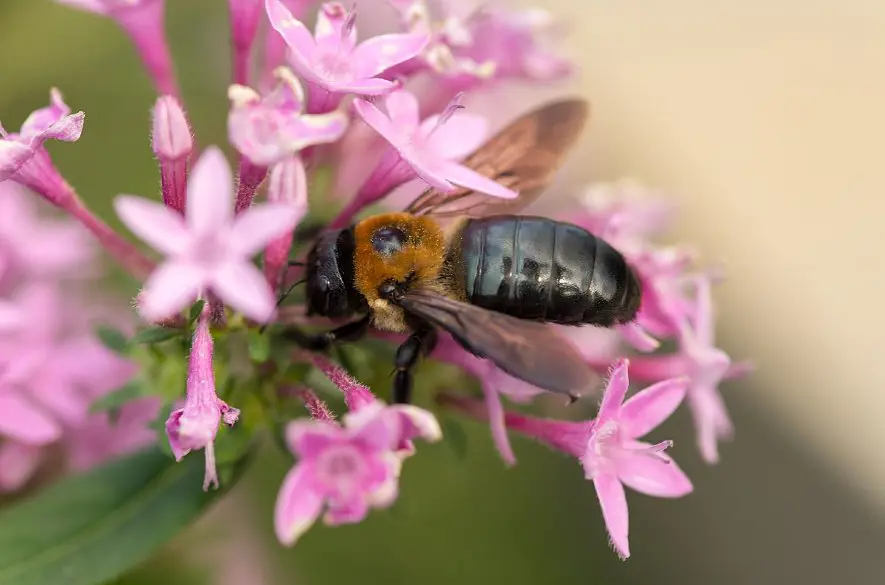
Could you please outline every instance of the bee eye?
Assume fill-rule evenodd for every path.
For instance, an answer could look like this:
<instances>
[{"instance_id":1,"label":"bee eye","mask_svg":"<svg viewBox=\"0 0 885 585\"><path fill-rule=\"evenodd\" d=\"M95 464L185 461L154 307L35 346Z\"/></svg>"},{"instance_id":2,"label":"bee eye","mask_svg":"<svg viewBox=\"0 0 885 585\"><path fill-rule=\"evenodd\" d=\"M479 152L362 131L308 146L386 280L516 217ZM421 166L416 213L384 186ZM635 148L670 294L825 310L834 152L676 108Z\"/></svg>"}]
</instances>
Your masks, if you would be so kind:
<instances>
[{"instance_id":1,"label":"bee eye","mask_svg":"<svg viewBox=\"0 0 885 585\"><path fill-rule=\"evenodd\" d=\"M407 237L405 232L398 228L389 226L380 228L373 233L372 238L372 245L375 252L382 256L389 257L399 252L405 244Z\"/></svg>"}]
</instances>

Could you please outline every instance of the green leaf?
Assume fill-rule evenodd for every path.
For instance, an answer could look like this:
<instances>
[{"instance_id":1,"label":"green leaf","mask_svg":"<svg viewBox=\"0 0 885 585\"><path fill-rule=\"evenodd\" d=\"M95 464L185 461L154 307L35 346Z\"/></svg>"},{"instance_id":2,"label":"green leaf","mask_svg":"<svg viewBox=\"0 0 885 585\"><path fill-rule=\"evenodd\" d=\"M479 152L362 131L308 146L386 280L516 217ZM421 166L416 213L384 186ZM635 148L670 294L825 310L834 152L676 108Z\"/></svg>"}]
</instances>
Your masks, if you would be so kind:
<instances>
[{"instance_id":1,"label":"green leaf","mask_svg":"<svg viewBox=\"0 0 885 585\"><path fill-rule=\"evenodd\" d=\"M125 335L117 329L105 326L98 326L96 329L96 334L104 346L118 354L123 355L127 353L129 347L129 343Z\"/></svg>"},{"instance_id":2,"label":"green leaf","mask_svg":"<svg viewBox=\"0 0 885 585\"><path fill-rule=\"evenodd\" d=\"M443 441L448 445L455 456L460 460L465 459L467 455L468 443L467 434L460 422L450 416L442 416L440 424L443 435Z\"/></svg>"},{"instance_id":3,"label":"green leaf","mask_svg":"<svg viewBox=\"0 0 885 585\"><path fill-rule=\"evenodd\" d=\"M142 384L136 381L132 381L120 388L100 397L91 404L90 409L92 413L117 410L124 405L129 402L144 395L144 390Z\"/></svg>"},{"instance_id":4,"label":"green leaf","mask_svg":"<svg viewBox=\"0 0 885 585\"><path fill-rule=\"evenodd\" d=\"M250 358L257 363L264 363L270 358L271 348L269 335L263 333L257 330L250 330L248 336L248 350Z\"/></svg>"},{"instance_id":5,"label":"green leaf","mask_svg":"<svg viewBox=\"0 0 885 585\"><path fill-rule=\"evenodd\" d=\"M202 491L204 464L202 453L194 453L177 463L152 448L77 476L63 480L0 513L0 585L99 585L117 577L146 559L163 544L200 516L212 502L233 485L245 469L248 457L243 457L234 465L221 469L230 479L218 490Z\"/></svg>"},{"instance_id":6,"label":"green leaf","mask_svg":"<svg viewBox=\"0 0 885 585\"><path fill-rule=\"evenodd\" d=\"M158 327L148 327L140 331L132 338L131 343L136 344L154 344L169 340L183 335L184 331L181 329Z\"/></svg>"},{"instance_id":7,"label":"green leaf","mask_svg":"<svg viewBox=\"0 0 885 585\"><path fill-rule=\"evenodd\" d=\"M204 300L200 299L194 303L190 309L189 314L189 322L192 323L197 320L197 319L202 312L205 304Z\"/></svg>"}]
</instances>

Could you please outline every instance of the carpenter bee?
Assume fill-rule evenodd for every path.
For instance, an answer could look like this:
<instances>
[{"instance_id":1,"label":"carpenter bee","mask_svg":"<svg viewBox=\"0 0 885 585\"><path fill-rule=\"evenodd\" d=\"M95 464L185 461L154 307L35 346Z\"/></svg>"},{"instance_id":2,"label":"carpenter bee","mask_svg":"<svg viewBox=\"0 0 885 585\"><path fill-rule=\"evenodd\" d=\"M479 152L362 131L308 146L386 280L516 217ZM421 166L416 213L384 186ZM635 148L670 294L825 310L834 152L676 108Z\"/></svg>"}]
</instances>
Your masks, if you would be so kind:
<instances>
[{"instance_id":1,"label":"carpenter bee","mask_svg":"<svg viewBox=\"0 0 885 585\"><path fill-rule=\"evenodd\" d=\"M580 99L552 102L517 119L467 158L462 164L520 193L516 199L496 198L462 188L447 194L429 188L402 212L371 216L345 229L320 232L306 260L306 274L308 314L337 318L360 317L332 331L311 335L292 328L285 335L307 349L324 350L335 342L356 340L372 326L379 330L411 334L396 352L393 402L409 402L412 385L412 369L422 355L428 355L435 347L438 328L450 333L459 344L478 357L488 359L506 373L547 390L576 396L596 378L572 345L564 341L548 323L610 327L633 321L640 306L641 289L636 276L621 254L604 241L576 225L541 217L516 215L542 192L579 136L589 114L589 105Z\"/></svg>"}]
</instances>

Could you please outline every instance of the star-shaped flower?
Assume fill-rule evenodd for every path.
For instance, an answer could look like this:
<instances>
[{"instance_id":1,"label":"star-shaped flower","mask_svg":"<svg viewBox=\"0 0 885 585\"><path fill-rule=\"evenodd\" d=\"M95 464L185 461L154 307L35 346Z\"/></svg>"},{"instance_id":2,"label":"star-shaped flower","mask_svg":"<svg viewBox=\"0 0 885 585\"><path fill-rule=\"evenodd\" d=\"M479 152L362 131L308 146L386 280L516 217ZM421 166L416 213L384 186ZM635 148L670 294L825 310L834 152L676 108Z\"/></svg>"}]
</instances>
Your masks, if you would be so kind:
<instances>
[{"instance_id":1,"label":"star-shaped flower","mask_svg":"<svg viewBox=\"0 0 885 585\"><path fill-rule=\"evenodd\" d=\"M319 11L313 37L303 23L295 18L280 0L266 0L266 10L272 26L283 38L289 47L291 63L298 74L308 82L330 94L380 95L391 91L397 86L394 82L376 77L386 70L419 54L429 40L426 34L387 34L373 37L359 44L356 43L355 13L347 11L342 4L335 2L324 3ZM311 112L330 111L338 103L318 105L314 103L309 105Z\"/></svg>"},{"instance_id":2,"label":"star-shaped flower","mask_svg":"<svg viewBox=\"0 0 885 585\"><path fill-rule=\"evenodd\" d=\"M275 299L272 291L250 258L275 238L293 229L299 213L290 206L270 203L252 207L233 218L233 188L230 167L219 149L211 146L198 160L189 179L187 194L186 217L161 204L133 196L118 196L115 200L115 208L122 221L139 237L167 256L167 260L152 273L140 298L140 309L145 318L155 321L170 317L210 290L225 302L252 319L262 322L269 320L275 309Z\"/></svg>"},{"instance_id":3,"label":"star-shaped flower","mask_svg":"<svg viewBox=\"0 0 885 585\"><path fill-rule=\"evenodd\" d=\"M232 105L228 120L228 134L232 145L255 165L267 167L282 161L308 146L333 142L339 139L347 128L347 116L342 112L335 111L324 114L309 115L302 113L304 100L301 85L289 68L281 67L274 72L278 83L274 90L262 97L251 88L240 85L232 85L227 92Z\"/></svg>"},{"instance_id":4,"label":"star-shaped flower","mask_svg":"<svg viewBox=\"0 0 885 585\"><path fill-rule=\"evenodd\" d=\"M487 135L487 121L482 117L461 112L460 97L456 98L442 114L420 121L418 99L403 89L386 96L384 103L387 113L383 113L373 104L361 99L354 100L354 107L363 120L389 143L390 147L357 196L364 206L379 198L398 185L417 176L433 187L446 192L454 191L456 185L503 198L513 198L517 196L515 192L484 176L456 162L477 148Z\"/></svg>"},{"instance_id":5,"label":"star-shaped flower","mask_svg":"<svg viewBox=\"0 0 885 585\"><path fill-rule=\"evenodd\" d=\"M63 197L70 196L70 191L60 188L65 183L53 166L49 156L43 146L44 141L51 139L69 142L77 141L82 133L85 116L83 112L71 113L70 109L65 103L60 92L54 88L50 91L50 105L35 111L26 119L18 133L7 133L0 125L0 182L10 179L37 192L57 205Z\"/></svg>"},{"instance_id":6,"label":"star-shaped flower","mask_svg":"<svg viewBox=\"0 0 885 585\"><path fill-rule=\"evenodd\" d=\"M614 366L596 418L585 422L557 421L507 412L504 417L507 427L578 458L582 465L587 479L593 481L602 510L604 520L616 551L623 559L630 556L628 511L624 486L651 496L673 498L684 496L694 490L690 480L664 451L672 445L672 441L664 441L654 445L638 440L669 417L685 397L688 381L683 378L670 379L650 386L624 401L629 384L627 360L620 360ZM446 395L442 401L476 417L485 414L484 409L471 399Z\"/></svg>"}]
</instances>

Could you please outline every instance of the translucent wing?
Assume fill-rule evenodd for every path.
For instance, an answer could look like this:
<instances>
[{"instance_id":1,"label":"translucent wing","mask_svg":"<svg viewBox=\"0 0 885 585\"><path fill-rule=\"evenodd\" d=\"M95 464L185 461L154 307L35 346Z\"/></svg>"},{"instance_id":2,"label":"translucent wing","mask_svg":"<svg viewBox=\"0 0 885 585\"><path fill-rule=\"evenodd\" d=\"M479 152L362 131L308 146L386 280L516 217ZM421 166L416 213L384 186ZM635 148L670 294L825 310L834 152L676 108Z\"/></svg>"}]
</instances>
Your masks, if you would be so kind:
<instances>
[{"instance_id":1,"label":"translucent wing","mask_svg":"<svg viewBox=\"0 0 885 585\"><path fill-rule=\"evenodd\" d=\"M561 165L567 152L574 146L584 127L589 114L589 103L578 98L551 103L525 114L488 141L461 164L518 192L518 198L506 200L462 188L448 194L431 189L422 193L405 211L417 215L431 215L435 217L451 217L456 216L479 217L496 214L516 213L534 201L549 184L555 172Z\"/></svg>"},{"instance_id":2,"label":"translucent wing","mask_svg":"<svg viewBox=\"0 0 885 585\"><path fill-rule=\"evenodd\" d=\"M405 311L447 331L466 349L479 356L490 360L510 375L550 391L578 396L598 379L574 348L543 322L523 320L455 300L432 291L419 289L408 292L397 302Z\"/></svg>"}]
</instances>

